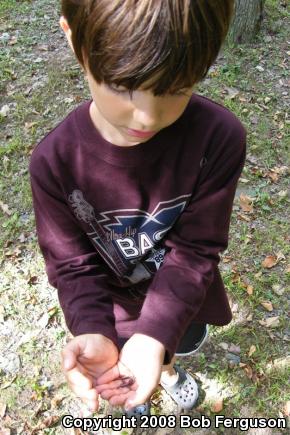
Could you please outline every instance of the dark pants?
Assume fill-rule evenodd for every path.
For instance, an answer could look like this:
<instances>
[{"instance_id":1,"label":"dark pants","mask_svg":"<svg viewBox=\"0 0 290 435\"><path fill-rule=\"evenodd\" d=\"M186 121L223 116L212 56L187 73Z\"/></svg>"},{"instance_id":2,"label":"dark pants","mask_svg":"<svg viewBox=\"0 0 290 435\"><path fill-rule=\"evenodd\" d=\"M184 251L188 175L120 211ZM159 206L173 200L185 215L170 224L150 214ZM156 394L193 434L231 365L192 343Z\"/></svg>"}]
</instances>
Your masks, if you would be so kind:
<instances>
[{"instance_id":1,"label":"dark pants","mask_svg":"<svg viewBox=\"0 0 290 435\"><path fill-rule=\"evenodd\" d=\"M200 344L206 336L207 326L206 324L192 322L189 326L181 340L178 346L176 353L179 356L184 356L197 350ZM119 345L121 349L129 338L119 337Z\"/></svg>"}]
</instances>

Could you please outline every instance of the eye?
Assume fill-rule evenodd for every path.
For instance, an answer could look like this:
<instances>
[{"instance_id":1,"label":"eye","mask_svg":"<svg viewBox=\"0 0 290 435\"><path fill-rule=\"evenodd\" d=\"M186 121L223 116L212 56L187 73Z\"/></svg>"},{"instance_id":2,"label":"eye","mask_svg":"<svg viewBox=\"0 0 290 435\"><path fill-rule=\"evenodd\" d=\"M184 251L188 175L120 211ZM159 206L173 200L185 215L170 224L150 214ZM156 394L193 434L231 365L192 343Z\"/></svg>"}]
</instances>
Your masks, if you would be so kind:
<instances>
[{"instance_id":1,"label":"eye","mask_svg":"<svg viewBox=\"0 0 290 435\"><path fill-rule=\"evenodd\" d=\"M190 96L189 94L189 90L186 88L183 89L170 92L169 93L170 96L185 96L189 97Z\"/></svg>"},{"instance_id":2,"label":"eye","mask_svg":"<svg viewBox=\"0 0 290 435\"><path fill-rule=\"evenodd\" d=\"M125 88L119 87L112 85L106 85L107 88L112 92L116 94L123 94L128 93L128 90Z\"/></svg>"}]
</instances>

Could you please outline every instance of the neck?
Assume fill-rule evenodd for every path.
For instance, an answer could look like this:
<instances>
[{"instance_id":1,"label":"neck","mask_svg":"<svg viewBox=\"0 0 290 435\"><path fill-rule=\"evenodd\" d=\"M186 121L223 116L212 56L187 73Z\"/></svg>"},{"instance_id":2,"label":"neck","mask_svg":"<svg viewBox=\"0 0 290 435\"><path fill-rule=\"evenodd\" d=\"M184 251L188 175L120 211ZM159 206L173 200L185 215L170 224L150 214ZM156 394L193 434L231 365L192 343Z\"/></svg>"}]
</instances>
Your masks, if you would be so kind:
<instances>
[{"instance_id":1,"label":"neck","mask_svg":"<svg viewBox=\"0 0 290 435\"><path fill-rule=\"evenodd\" d=\"M89 113L92 121L95 127L103 138L107 141L113 144L118 146L127 147L137 145L137 143L130 143L121 135L119 131L106 121L106 119L102 116L93 100L89 109Z\"/></svg>"}]
</instances>

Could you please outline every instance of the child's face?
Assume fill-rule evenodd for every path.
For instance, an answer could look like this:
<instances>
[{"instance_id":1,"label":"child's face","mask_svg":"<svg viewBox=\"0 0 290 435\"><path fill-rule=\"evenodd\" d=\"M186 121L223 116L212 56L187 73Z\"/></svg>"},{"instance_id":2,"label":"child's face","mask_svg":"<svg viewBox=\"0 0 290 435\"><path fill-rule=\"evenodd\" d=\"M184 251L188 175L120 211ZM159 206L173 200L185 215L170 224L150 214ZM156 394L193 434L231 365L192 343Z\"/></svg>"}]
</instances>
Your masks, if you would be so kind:
<instances>
[{"instance_id":1,"label":"child's face","mask_svg":"<svg viewBox=\"0 0 290 435\"><path fill-rule=\"evenodd\" d=\"M126 89L110 87L103 83L97 83L90 72L86 74L93 101L90 110L91 117L96 127L105 139L119 146L131 146L148 140L161 130L175 122L181 115L185 109L190 99L192 92L191 88L184 89L177 94L168 94L164 96L154 96L152 92L139 89L133 92L132 97Z\"/></svg>"},{"instance_id":2,"label":"child's face","mask_svg":"<svg viewBox=\"0 0 290 435\"><path fill-rule=\"evenodd\" d=\"M114 144L121 146L131 146L148 140L161 130L175 122L181 116L187 105L192 94L192 88L183 89L179 94L168 94L164 96L154 96L152 92L139 89L134 91L131 98L129 92L121 88L113 89L103 84L97 83L87 67L86 69L86 75L93 100L93 104L90 107L90 115L95 126L106 140ZM69 44L73 51L73 46L71 38L71 30L66 19L62 16L60 19L60 25L67 37Z\"/></svg>"}]
</instances>

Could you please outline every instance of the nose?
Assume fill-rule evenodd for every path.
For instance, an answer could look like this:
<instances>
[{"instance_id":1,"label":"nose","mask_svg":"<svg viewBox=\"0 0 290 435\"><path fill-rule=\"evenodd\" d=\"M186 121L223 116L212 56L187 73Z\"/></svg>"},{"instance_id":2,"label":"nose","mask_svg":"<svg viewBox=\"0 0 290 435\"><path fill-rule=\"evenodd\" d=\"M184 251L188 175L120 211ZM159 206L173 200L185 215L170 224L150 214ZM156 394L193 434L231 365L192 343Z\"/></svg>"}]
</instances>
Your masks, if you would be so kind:
<instances>
[{"instance_id":1,"label":"nose","mask_svg":"<svg viewBox=\"0 0 290 435\"><path fill-rule=\"evenodd\" d=\"M140 129L140 126L142 126L142 129L149 130L154 128L159 125L161 116L161 108L160 103L157 98L152 95L148 95L145 97L143 92L142 98L137 98L134 102L134 108L133 117L136 128Z\"/></svg>"}]
</instances>

